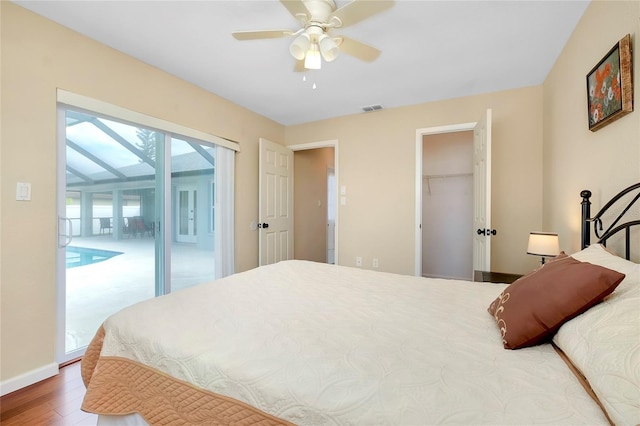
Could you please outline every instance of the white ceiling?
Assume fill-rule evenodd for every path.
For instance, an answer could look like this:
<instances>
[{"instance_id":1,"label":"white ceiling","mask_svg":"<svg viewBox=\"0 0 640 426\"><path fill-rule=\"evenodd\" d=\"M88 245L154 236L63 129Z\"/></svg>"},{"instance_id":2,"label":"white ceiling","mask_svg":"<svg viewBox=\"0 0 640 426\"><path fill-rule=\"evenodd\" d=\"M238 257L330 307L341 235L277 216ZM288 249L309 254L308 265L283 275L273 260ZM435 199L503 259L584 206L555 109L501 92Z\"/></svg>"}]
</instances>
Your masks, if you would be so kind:
<instances>
[{"instance_id":1,"label":"white ceiling","mask_svg":"<svg viewBox=\"0 0 640 426\"><path fill-rule=\"evenodd\" d=\"M341 34L377 47L383 52L375 62L367 63L343 54L331 63L323 62L322 70L306 72L306 82L302 80L304 74L293 72L294 60L289 53L291 38L250 41L238 41L231 36L232 31L299 28L299 24L277 0L244 1L76 1L29 1L17 0L17 4L284 125L291 125L362 112L362 107L375 104L389 108L541 84L544 80L587 6L589 1L484 1L420 1L398 0L391 9L339 31L333 30L334 35ZM338 8L349 1L337 1Z\"/></svg>"}]
</instances>

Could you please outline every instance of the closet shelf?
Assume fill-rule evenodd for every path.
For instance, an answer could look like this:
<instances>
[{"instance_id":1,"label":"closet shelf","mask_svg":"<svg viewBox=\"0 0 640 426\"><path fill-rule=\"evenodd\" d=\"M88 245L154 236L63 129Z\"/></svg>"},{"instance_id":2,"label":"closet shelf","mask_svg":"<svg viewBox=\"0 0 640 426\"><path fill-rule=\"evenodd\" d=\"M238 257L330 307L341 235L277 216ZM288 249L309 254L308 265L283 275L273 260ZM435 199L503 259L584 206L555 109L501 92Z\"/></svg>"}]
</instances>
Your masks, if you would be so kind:
<instances>
[{"instance_id":1,"label":"closet shelf","mask_svg":"<svg viewBox=\"0 0 640 426\"><path fill-rule=\"evenodd\" d=\"M473 173L452 173L454 174L423 175L423 181L427 180L426 181L427 190L427 194L431 195L431 190L430 183L431 179L444 179L460 177L469 177L473 176Z\"/></svg>"}]
</instances>

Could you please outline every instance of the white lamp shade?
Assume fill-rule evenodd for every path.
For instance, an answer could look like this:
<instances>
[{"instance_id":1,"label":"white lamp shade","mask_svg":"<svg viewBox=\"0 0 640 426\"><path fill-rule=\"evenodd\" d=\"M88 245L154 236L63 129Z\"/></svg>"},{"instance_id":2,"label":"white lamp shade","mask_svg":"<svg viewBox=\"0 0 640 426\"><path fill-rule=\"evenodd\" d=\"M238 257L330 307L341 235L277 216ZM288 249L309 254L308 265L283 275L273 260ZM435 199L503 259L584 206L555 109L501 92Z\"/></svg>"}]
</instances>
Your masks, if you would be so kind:
<instances>
[{"instance_id":1,"label":"white lamp shade","mask_svg":"<svg viewBox=\"0 0 640 426\"><path fill-rule=\"evenodd\" d=\"M555 256L560 253L559 246L558 233L540 232L531 232L529 238L527 252L527 254L542 256Z\"/></svg>"},{"instance_id":2,"label":"white lamp shade","mask_svg":"<svg viewBox=\"0 0 640 426\"><path fill-rule=\"evenodd\" d=\"M309 49L310 43L311 41L309 35L303 33L296 38L290 45L290 52L293 57L298 60L305 59L306 54Z\"/></svg>"},{"instance_id":3,"label":"white lamp shade","mask_svg":"<svg viewBox=\"0 0 640 426\"><path fill-rule=\"evenodd\" d=\"M307 69L316 69L316 70L321 68L321 59L320 52L318 49L318 44L312 43L308 51L306 52L304 66Z\"/></svg>"},{"instance_id":4,"label":"white lamp shade","mask_svg":"<svg viewBox=\"0 0 640 426\"><path fill-rule=\"evenodd\" d=\"M324 59L328 62L335 60L339 56L340 50L336 42L325 34L322 34L318 40L320 51Z\"/></svg>"}]
</instances>

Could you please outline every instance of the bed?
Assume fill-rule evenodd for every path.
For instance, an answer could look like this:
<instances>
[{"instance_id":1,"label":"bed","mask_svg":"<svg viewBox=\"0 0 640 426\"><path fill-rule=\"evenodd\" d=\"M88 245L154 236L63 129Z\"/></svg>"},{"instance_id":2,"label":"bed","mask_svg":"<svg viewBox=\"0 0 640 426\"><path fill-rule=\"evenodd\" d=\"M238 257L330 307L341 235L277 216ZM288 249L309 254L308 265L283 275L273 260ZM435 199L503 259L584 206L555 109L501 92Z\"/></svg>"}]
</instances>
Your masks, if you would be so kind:
<instances>
[{"instance_id":1,"label":"bed","mask_svg":"<svg viewBox=\"0 0 640 426\"><path fill-rule=\"evenodd\" d=\"M640 265L628 260L638 220L617 219L604 233L596 230L597 241L591 244L589 226L602 224L607 210L591 217L588 191L582 191L582 250L567 257L564 253L511 285L421 278L304 261L287 261L265 266L134 305L108 318L97 332L82 361L82 373L87 390L82 409L99 415L99 425L283 424L312 425L537 424L640 424ZM516 318L528 309L514 303L525 300L528 306L536 296L543 310L530 312L539 333L532 337L531 324ZM628 243L625 258L613 255L605 245L621 234ZM624 190L617 201L639 205L640 183ZM566 312L567 306L587 294L591 296ZM553 323L540 322L539 314L552 317ZM634 209L622 207L623 215Z\"/></svg>"}]
</instances>

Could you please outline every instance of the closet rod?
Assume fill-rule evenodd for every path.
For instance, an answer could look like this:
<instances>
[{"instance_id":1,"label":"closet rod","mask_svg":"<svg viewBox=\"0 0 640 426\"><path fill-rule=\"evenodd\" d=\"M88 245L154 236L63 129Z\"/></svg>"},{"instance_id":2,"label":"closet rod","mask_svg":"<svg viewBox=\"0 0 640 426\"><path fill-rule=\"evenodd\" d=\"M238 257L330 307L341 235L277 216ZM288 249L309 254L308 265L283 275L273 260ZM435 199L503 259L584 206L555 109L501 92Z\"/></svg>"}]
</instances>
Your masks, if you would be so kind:
<instances>
[{"instance_id":1,"label":"closet rod","mask_svg":"<svg viewBox=\"0 0 640 426\"><path fill-rule=\"evenodd\" d=\"M450 174L430 175L423 175L423 179L430 179L443 178L458 177L462 177L471 176L474 174L472 173L459 173L455 174Z\"/></svg>"}]
</instances>

